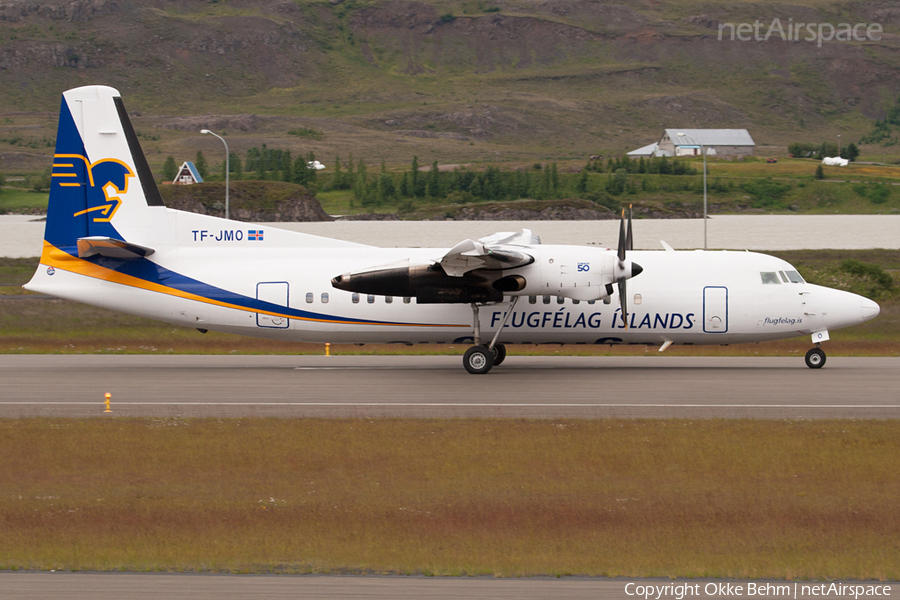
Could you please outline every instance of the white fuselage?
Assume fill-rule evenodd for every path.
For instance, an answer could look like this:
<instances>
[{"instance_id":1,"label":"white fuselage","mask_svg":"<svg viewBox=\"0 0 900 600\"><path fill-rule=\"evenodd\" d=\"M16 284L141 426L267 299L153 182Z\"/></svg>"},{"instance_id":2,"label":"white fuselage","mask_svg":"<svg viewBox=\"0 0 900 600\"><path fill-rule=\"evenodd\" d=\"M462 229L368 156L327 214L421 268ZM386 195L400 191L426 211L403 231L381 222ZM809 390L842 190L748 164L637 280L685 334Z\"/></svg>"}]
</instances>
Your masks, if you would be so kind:
<instances>
[{"instance_id":1,"label":"white fuselage","mask_svg":"<svg viewBox=\"0 0 900 600\"><path fill-rule=\"evenodd\" d=\"M330 282L336 275L400 261L428 263L440 260L447 248L378 248L286 231L267 225L253 225L154 207L156 233L146 242L156 247L155 253L142 261L157 272L152 276L130 274L120 266L81 268L82 260L46 254L28 289L77 301L199 329L304 342L359 343L463 343L473 338L473 311L469 304L418 304L415 298L373 296L334 289ZM724 344L773 340L851 326L877 315L878 304L850 293L801 282L785 282L783 273L794 268L778 258L750 252L630 251L629 258L643 267L643 272L628 281L628 323L623 322L617 295L588 303L526 287L499 339L500 343L553 343ZM551 268L556 252L571 252L572 246L539 245L522 249L536 258L533 264L508 271L533 281L538 270ZM492 335L502 323L511 295L504 302L485 305L479 311L482 336ZM164 245L158 232L163 225L170 233ZM766 284L760 273L781 273Z\"/></svg>"}]
</instances>

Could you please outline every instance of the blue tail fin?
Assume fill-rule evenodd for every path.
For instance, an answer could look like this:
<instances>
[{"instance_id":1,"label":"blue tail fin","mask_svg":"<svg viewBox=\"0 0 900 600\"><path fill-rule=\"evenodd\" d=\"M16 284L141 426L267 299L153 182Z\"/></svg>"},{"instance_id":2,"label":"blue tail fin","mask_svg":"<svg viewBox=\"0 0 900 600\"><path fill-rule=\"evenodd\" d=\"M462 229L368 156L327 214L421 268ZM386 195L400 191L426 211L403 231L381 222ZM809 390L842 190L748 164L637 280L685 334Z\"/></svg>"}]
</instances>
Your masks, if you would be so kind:
<instances>
[{"instance_id":1,"label":"blue tail fin","mask_svg":"<svg viewBox=\"0 0 900 600\"><path fill-rule=\"evenodd\" d=\"M45 253L55 249L78 257L78 238L101 237L125 241L131 230L140 229L145 222L148 207L163 206L159 192L143 154L119 94L115 89L102 86L88 86L63 92L45 233Z\"/></svg>"}]
</instances>

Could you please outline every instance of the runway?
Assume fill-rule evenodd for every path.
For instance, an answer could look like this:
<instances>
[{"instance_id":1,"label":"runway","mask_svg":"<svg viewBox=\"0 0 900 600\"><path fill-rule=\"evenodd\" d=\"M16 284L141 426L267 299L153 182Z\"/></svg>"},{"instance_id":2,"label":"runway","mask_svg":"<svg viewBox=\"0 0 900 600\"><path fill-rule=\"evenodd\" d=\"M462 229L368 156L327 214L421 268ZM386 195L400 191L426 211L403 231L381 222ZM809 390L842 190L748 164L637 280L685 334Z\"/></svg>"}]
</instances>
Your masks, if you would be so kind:
<instances>
[{"instance_id":1,"label":"runway","mask_svg":"<svg viewBox=\"0 0 900 600\"><path fill-rule=\"evenodd\" d=\"M511 357L486 375L467 375L458 356L336 356L52 355L7 355L0 357L0 417L114 417L118 416L195 417L467 418L472 417L549 418L900 418L896 389L900 389L900 358L830 358L822 370L807 369L802 358L696 357ZM104 413L104 393L111 393L111 413Z\"/></svg>"},{"instance_id":2,"label":"runway","mask_svg":"<svg viewBox=\"0 0 900 600\"><path fill-rule=\"evenodd\" d=\"M560 598L583 600L602 598L612 600L629 600L660 597L666 600L702 598L706 600L776 596L795 598L815 598L823 595L821 588L812 590L819 582L804 582L753 580L641 578L637 579L574 577L495 578L489 577L359 576L327 576L110 573L8 573L0 573L0 586L5 600L22 600L36 598L63 598L76 600L119 600L123 598L211 599L226 600L260 597L276 599L333 600L338 599L373 600L495 600L515 598L525 600ZM896 582L870 581L853 581L848 583L863 589L859 596L871 597L877 589L881 597L888 597L897 590Z\"/></svg>"}]
</instances>

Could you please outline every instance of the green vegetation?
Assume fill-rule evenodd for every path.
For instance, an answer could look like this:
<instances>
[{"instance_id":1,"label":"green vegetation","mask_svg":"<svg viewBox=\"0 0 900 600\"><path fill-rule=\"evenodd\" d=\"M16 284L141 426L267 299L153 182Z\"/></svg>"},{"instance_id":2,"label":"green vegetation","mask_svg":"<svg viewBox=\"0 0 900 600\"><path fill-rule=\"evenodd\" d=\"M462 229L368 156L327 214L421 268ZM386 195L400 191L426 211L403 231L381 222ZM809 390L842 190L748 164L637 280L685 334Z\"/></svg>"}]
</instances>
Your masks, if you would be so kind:
<instances>
[{"instance_id":1,"label":"green vegetation","mask_svg":"<svg viewBox=\"0 0 900 600\"><path fill-rule=\"evenodd\" d=\"M175 162L174 157L170 155L167 157L165 162L163 166L163 181L169 182L173 181L178 173L178 168Z\"/></svg>"},{"instance_id":2,"label":"green vegetation","mask_svg":"<svg viewBox=\"0 0 900 600\"><path fill-rule=\"evenodd\" d=\"M658 139L661 127L683 124L693 127L748 127L764 152L780 153L792 140L836 140L838 132L854 143L876 123L870 116L885 110L884 123L893 123L896 92L889 86L897 67L890 51L898 28L888 22L882 44L829 43L836 64L851 64L864 54L867 69L822 70L814 53L801 53L789 66L780 68L781 48L766 42L748 63L738 43L719 42L697 15L705 13L697 3L628 4L611 17L608 5L589 3L572 10L514 0L495 6L486 1L440 2L430 0L418 4L349 2L333 5L300 2L288 14L267 3L235 7L225 1L162 9L137 7L128 37L122 38L118 20L106 12L86 20L61 20L39 11L26 14L0 40L8 52L27 57L0 72L0 104L8 109L3 118L0 149L31 165L51 156L59 90L80 85L85 68L93 69L96 78L122 89L137 131L155 170L169 154L183 162L196 152L200 128L173 122L187 115L220 115L232 149L282 144L293 153L314 151L328 165L336 154L365 156L370 168L384 158L392 168L418 153L425 165L437 158L455 163L584 161L589 155L615 156ZM860 5L842 6L823 0L804 0L810 19L822 22L866 22L871 16ZM754 18L742 4L720 5L715 20L737 22ZM511 52L506 35L496 35L498 22L521 43ZM50 50L62 42L68 48L61 65ZM135 55L142 59L126 73L119 67ZM238 37L247 42L234 47L227 40ZM861 148L864 156L882 147ZM29 80L27 91L16 82Z\"/></svg>"},{"instance_id":3,"label":"green vegetation","mask_svg":"<svg viewBox=\"0 0 900 600\"><path fill-rule=\"evenodd\" d=\"M617 576L813 579L895 579L900 576L900 478L900 421L527 420L122 419L3 419L0 448L6 467L0 471L0 518L5 524L0 569L341 573L526 576L575 574Z\"/></svg>"},{"instance_id":4,"label":"green vegetation","mask_svg":"<svg viewBox=\"0 0 900 600\"><path fill-rule=\"evenodd\" d=\"M320 141L324 139L324 134L320 131L316 129L307 127L299 127L301 128L289 129L286 134L297 136L301 138Z\"/></svg>"},{"instance_id":5,"label":"green vegetation","mask_svg":"<svg viewBox=\"0 0 900 600\"><path fill-rule=\"evenodd\" d=\"M28 214L42 211L46 211L49 195L47 192L39 192L29 189L7 185L0 189L0 214ZM21 182L15 182L17 185Z\"/></svg>"},{"instance_id":6,"label":"green vegetation","mask_svg":"<svg viewBox=\"0 0 900 600\"><path fill-rule=\"evenodd\" d=\"M900 143L900 139L895 133L895 128L900 130L900 98L898 98L895 104L888 109L885 118L876 120L872 131L864 136L859 143L866 144L879 144L883 146L895 146Z\"/></svg>"}]
</instances>

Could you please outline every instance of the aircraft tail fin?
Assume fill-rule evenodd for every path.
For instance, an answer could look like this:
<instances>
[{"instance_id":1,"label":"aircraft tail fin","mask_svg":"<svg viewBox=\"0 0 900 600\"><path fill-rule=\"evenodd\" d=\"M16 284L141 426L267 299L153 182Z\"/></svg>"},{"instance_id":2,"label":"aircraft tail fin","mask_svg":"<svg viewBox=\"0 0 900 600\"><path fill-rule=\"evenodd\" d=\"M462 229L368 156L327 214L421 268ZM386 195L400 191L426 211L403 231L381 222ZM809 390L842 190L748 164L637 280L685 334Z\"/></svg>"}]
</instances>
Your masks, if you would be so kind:
<instances>
[{"instance_id":1,"label":"aircraft tail fin","mask_svg":"<svg viewBox=\"0 0 900 600\"><path fill-rule=\"evenodd\" d=\"M52 173L43 254L63 252L73 257L79 256L79 240L86 238L106 238L113 241L146 243L147 226L158 221L149 215L153 207L165 207L119 93L113 88L102 86L87 86L63 92Z\"/></svg>"}]
</instances>

